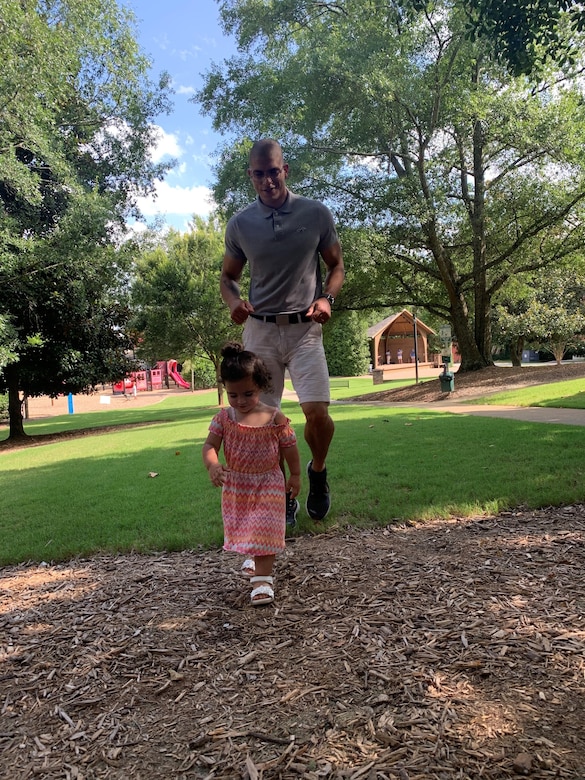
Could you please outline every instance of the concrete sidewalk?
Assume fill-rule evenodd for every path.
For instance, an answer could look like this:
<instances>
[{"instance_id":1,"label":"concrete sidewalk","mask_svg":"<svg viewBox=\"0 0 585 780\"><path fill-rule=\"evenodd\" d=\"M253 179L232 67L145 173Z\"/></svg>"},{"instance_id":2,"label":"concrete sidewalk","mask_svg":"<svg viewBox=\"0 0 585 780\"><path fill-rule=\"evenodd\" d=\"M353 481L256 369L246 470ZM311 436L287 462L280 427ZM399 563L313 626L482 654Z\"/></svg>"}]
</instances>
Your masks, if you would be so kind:
<instances>
[{"instance_id":1,"label":"concrete sidewalk","mask_svg":"<svg viewBox=\"0 0 585 780\"><path fill-rule=\"evenodd\" d=\"M585 426L585 410L579 409L550 408L536 407L525 407L478 405L454 401L450 403L408 404L387 404L394 407L400 406L428 410L487 417L495 417L532 422L561 424L581 426Z\"/></svg>"},{"instance_id":2,"label":"concrete sidewalk","mask_svg":"<svg viewBox=\"0 0 585 780\"><path fill-rule=\"evenodd\" d=\"M397 403L375 402L368 402L395 408L400 407L430 411L436 411L487 417L495 417L532 422L585 426L585 410L579 409L477 405L466 403L462 400L445 401L438 402L422 403L403 402ZM416 380L414 366L407 364L396 369L396 378ZM441 370L425 367L419 367L419 379L438 377ZM285 390L283 396L289 400L298 400L294 391ZM379 390L382 386L375 386L374 390Z\"/></svg>"},{"instance_id":3,"label":"concrete sidewalk","mask_svg":"<svg viewBox=\"0 0 585 780\"><path fill-rule=\"evenodd\" d=\"M521 420L528 422L534 422L585 426L585 410L557 408L478 405L471 404L462 400L445 401L420 404L413 403L387 404L396 407L400 406L469 415ZM420 367L419 372L419 378L439 377L440 369L426 368ZM406 366L404 372L397 374L397 378L404 378L415 379L414 366Z\"/></svg>"},{"instance_id":4,"label":"concrete sidewalk","mask_svg":"<svg viewBox=\"0 0 585 780\"><path fill-rule=\"evenodd\" d=\"M477 416L506 418L532 422L585 426L585 410L575 409L481 405L475 405L458 401L435 403L412 403L408 402L392 403L380 401L364 401L366 403L394 408L420 409L426 411L446 412L456 414L465 414ZM282 396L288 400L298 401L298 399L294 391L285 390ZM348 402L342 401L333 401L332 404Z\"/></svg>"}]
</instances>

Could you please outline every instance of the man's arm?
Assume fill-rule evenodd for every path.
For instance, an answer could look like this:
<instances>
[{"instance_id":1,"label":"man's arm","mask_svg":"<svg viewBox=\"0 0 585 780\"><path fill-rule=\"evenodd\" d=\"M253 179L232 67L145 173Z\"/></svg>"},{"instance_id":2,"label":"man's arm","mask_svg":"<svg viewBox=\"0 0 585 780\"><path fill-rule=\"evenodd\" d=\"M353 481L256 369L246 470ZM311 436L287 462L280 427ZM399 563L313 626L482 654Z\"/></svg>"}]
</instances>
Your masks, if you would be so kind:
<instances>
[{"instance_id":1,"label":"man's arm","mask_svg":"<svg viewBox=\"0 0 585 780\"><path fill-rule=\"evenodd\" d=\"M337 242L322 252L323 260L328 269L324 284L323 292L331 295L336 298L343 285L345 274L341 245Z\"/></svg>"},{"instance_id":2,"label":"man's arm","mask_svg":"<svg viewBox=\"0 0 585 780\"><path fill-rule=\"evenodd\" d=\"M323 287L323 293L329 294L336 298L343 285L345 275L343 258L341 246L339 242L335 243L321 252L323 260L328 269ZM311 317L316 321L322 323L327 322L331 316L331 306L326 298L319 298L312 305L307 312L307 316Z\"/></svg>"},{"instance_id":3,"label":"man's arm","mask_svg":"<svg viewBox=\"0 0 585 780\"><path fill-rule=\"evenodd\" d=\"M224 256L220 281L220 291L222 298L230 310L231 319L237 324L243 324L254 309L250 303L241 299L239 283L244 265L242 261L225 254Z\"/></svg>"}]
</instances>

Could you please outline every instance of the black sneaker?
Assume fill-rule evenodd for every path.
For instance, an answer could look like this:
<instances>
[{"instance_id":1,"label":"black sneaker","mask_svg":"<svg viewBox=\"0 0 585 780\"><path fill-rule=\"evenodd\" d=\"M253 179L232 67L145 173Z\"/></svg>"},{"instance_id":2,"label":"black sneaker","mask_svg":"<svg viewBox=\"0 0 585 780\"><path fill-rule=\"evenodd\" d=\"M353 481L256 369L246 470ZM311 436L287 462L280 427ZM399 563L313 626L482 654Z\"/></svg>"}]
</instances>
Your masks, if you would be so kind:
<instances>
[{"instance_id":1,"label":"black sneaker","mask_svg":"<svg viewBox=\"0 0 585 780\"><path fill-rule=\"evenodd\" d=\"M306 502L306 510L310 518L317 521L323 520L328 513L331 505L329 487L327 481L327 470L325 469L321 472L314 472L312 468L312 460L307 464L307 472L309 479L309 491Z\"/></svg>"},{"instance_id":2,"label":"black sneaker","mask_svg":"<svg viewBox=\"0 0 585 780\"><path fill-rule=\"evenodd\" d=\"M287 493L286 498L286 523L287 527L295 527L297 520L297 514L300 507L299 503L297 499L291 497L290 493Z\"/></svg>"}]
</instances>

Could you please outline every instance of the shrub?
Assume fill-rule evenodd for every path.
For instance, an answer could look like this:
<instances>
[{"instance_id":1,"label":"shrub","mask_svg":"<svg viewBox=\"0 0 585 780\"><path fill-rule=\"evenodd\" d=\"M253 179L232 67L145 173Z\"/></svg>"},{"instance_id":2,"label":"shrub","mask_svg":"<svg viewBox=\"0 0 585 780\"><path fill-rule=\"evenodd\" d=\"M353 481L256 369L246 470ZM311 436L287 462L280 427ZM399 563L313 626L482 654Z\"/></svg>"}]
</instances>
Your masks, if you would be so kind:
<instances>
[{"instance_id":1,"label":"shrub","mask_svg":"<svg viewBox=\"0 0 585 780\"><path fill-rule=\"evenodd\" d=\"M356 312L336 312L324 330L324 344L330 375L335 376L357 376L367 373L370 359L367 337L367 327L364 319Z\"/></svg>"},{"instance_id":2,"label":"shrub","mask_svg":"<svg viewBox=\"0 0 585 780\"><path fill-rule=\"evenodd\" d=\"M194 389L209 389L216 387L216 374L214 364L207 358L195 358L192 365L194 376ZM191 365L188 366L189 370L187 372L187 362L184 368L183 376L187 381L191 381Z\"/></svg>"}]
</instances>

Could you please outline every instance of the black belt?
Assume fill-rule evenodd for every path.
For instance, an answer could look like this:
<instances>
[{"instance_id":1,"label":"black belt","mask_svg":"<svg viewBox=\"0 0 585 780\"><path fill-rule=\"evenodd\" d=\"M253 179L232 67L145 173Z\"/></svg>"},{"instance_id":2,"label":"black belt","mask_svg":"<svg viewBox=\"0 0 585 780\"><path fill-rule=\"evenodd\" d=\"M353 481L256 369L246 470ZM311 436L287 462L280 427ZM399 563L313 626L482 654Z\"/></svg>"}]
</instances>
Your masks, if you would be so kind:
<instances>
[{"instance_id":1,"label":"black belt","mask_svg":"<svg viewBox=\"0 0 585 780\"><path fill-rule=\"evenodd\" d=\"M305 315L307 314L299 312L298 313L271 315L259 315L251 313L250 316L255 319L265 322L281 325L285 325L303 323L312 322L312 318Z\"/></svg>"}]
</instances>

